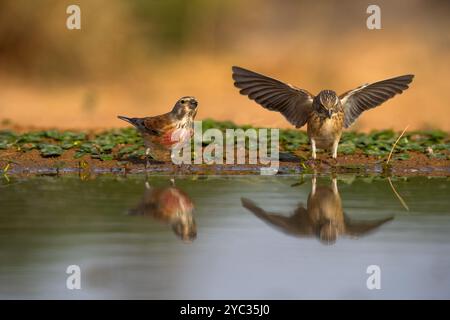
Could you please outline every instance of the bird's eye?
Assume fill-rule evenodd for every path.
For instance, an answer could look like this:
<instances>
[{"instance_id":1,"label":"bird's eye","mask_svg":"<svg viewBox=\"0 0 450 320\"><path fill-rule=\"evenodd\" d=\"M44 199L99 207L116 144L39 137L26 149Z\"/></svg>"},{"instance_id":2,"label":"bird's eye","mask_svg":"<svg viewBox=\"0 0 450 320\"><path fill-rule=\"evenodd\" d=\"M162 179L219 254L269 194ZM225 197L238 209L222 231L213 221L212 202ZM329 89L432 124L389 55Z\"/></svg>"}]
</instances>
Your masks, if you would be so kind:
<instances>
[{"instance_id":1,"label":"bird's eye","mask_svg":"<svg viewBox=\"0 0 450 320\"><path fill-rule=\"evenodd\" d=\"M185 103L185 100L181 99L183 100L180 100L180 103L183 104Z\"/></svg>"}]
</instances>

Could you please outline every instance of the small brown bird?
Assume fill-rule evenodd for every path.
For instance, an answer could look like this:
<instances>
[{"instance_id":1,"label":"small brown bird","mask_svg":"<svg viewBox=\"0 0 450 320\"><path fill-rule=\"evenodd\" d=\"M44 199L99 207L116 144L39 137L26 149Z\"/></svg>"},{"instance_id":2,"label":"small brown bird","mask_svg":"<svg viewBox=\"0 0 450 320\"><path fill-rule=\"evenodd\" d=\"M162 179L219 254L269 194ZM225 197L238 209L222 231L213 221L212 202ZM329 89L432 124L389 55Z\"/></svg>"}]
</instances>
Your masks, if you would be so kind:
<instances>
[{"instance_id":1,"label":"small brown bird","mask_svg":"<svg viewBox=\"0 0 450 320\"><path fill-rule=\"evenodd\" d=\"M333 159L337 159L337 150L343 127L348 128L358 117L363 111L379 106L384 102L407 89L414 76L410 75L405 75L364 85L344 93L339 96L332 90L323 90L316 96L305 90L266 76L233 65L232 69L235 86L240 89L240 93L255 101L266 109L279 112L292 124L298 129L307 123L307 132L310 139L312 151L312 158L316 160L316 148L331 150Z\"/></svg>"},{"instance_id":2,"label":"small brown bird","mask_svg":"<svg viewBox=\"0 0 450 320\"><path fill-rule=\"evenodd\" d=\"M193 135L193 123L197 112L198 102L194 97L189 96L180 98L171 111L165 114L157 116L140 118L130 118L122 116L118 116L119 119L129 122L136 127L143 137L146 148L146 155L147 157L146 166L148 166L148 157L150 155L154 159L158 161L171 161L171 151L174 146L183 144Z\"/></svg>"},{"instance_id":3,"label":"small brown bird","mask_svg":"<svg viewBox=\"0 0 450 320\"><path fill-rule=\"evenodd\" d=\"M316 182L316 178L312 178L312 188L307 201L307 206L306 210L301 202L290 217L274 213L270 213L259 207L252 201L245 198L241 198L242 205L256 216L267 223L279 229L287 234L300 237L308 237L315 236L324 244L334 244L339 236L344 235L355 237L363 236L376 229L388 221L392 220L393 216L378 220L358 221L352 220L344 213L336 179L332 179L332 187L324 186L317 186Z\"/></svg>"},{"instance_id":4,"label":"small brown bird","mask_svg":"<svg viewBox=\"0 0 450 320\"><path fill-rule=\"evenodd\" d=\"M139 204L134 208L129 210L129 215L138 215L149 216L161 222L169 224L172 228L174 233L184 242L189 243L196 239L197 233L197 228L193 213L194 209L194 205L189 196L180 189L176 187L173 178L171 181L172 185L170 187L160 188L152 188L148 182L145 184L146 188L143 198Z\"/></svg>"}]
</instances>

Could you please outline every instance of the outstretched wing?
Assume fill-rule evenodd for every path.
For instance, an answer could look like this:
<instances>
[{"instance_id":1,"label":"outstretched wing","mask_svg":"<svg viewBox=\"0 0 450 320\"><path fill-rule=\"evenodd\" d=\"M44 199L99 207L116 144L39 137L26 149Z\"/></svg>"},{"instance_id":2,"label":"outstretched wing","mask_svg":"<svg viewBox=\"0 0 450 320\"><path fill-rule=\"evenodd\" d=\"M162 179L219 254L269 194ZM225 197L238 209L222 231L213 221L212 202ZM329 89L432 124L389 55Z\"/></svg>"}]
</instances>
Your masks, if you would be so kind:
<instances>
[{"instance_id":1,"label":"outstretched wing","mask_svg":"<svg viewBox=\"0 0 450 320\"><path fill-rule=\"evenodd\" d=\"M250 211L255 215L266 222L272 225L279 227L283 229L288 229L288 218L281 215L276 214L267 212L263 209L258 206L252 201L249 199L245 198L241 198L241 200L242 206Z\"/></svg>"},{"instance_id":2,"label":"outstretched wing","mask_svg":"<svg viewBox=\"0 0 450 320\"><path fill-rule=\"evenodd\" d=\"M363 236L375 230L384 224L394 219L394 217L392 216L377 220L354 220L350 218L344 213L344 218L346 229L346 233L347 235L356 237Z\"/></svg>"},{"instance_id":3,"label":"outstretched wing","mask_svg":"<svg viewBox=\"0 0 450 320\"><path fill-rule=\"evenodd\" d=\"M268 110L277 111L281 113L289 122L298 128L304 125L307 121L312 108L313 95L307 91L282 82L277 80L233 65L232 69L233 73L234 85L240 89L240 93L247 96Z\"/></svg>"},{"instance_id":4,"label":"outstretched wing","mask_svg":"<svg viewBox=\"0 0 450 320\"><path fill-rule=\"evenodd\" d=\"M397 94L400 94L410 86L407 85L412 82L414 75L405 75L377 82L370 84L366 84L355 89L346 92L340 96L341 102L343 106L345 118L344 121L344 126L347 128L357 119L360 114L366 110L376 107L380 105Z\"/></svg>"},{"instance_id":5,"label":"outstretched wing","mask_svg":"<svg viewBox=\"0 0 450 320\"><path fill-rule=\"evenodd\" d=\"M277 228L283 232L287 234L296 235L307 235L311 233L309 226L309 224L305 223L304 218L306 215L306 211L300 203L293 216L289 217L284 216L276 213L268 212L261 208L249 199L245 198L241 198L242 206L251 212L256 216L268 224L272 226Z\"/></svg>"}]
</instances>

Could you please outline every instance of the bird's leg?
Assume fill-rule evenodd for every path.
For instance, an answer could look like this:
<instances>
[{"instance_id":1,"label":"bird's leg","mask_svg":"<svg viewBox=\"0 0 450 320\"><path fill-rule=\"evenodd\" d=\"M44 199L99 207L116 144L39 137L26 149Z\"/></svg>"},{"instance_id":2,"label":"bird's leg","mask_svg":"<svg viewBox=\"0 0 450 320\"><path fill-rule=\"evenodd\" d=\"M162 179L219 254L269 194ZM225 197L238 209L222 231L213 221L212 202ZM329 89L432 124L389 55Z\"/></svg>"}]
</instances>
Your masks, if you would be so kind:
<instances>
[{"instance_id":1,"label":"bird's leg","mask_svg":"<svg viewBox=\"0 0 450 320\"><path fill-rule=\"evenodd\" d=\"M312 183L311 196L314 196L316 191L316 175L314 174L312 178Z\"/></svg>"},{"instance_id":2,"label":"bird's leg","mask_svg":"<svg viewBox=\"0 0 450 320\"><path fill-rule=\"evenodd\" d=\"M334 194L338 194L339 193L338 190L337 184L337 180L334 176L334 178L332 178L332 189Z\"/></svg>"},{"instance_id":3,"label":"bird's leg","mask_svg":"<svg viewBox=\"0 0 450 320\"><path fill-rule=\"evenodd\" d=\"M312 159L309 159L307 162L308 165L314 167L315 167L316 163L317 156L316 153L316 141L312 138L310 138L312 157Z\"/></svg>"},{"instance_id":4,"label":"bird's leg","mask_svg":"<svg viewBox=\"0 0 450 320\"><path fill-rule=\"evenodd\" d=\"M337 152L339 141L339 139L337 139L333 142L332 151L332 158L336 160L337 160Z\"/></svg>"}]
</instances>

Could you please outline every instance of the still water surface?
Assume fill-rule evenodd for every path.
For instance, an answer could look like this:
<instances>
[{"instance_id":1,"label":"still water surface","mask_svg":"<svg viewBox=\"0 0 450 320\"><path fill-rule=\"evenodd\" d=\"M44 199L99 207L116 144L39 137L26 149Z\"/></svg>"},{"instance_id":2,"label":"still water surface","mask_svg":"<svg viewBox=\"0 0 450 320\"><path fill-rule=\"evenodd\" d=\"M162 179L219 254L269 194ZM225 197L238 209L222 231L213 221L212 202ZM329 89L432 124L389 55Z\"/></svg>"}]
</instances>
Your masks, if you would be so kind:
<instances>
[{"instance_id":1,"label":"still water surface","mask_svg":"<svg viewBox=\"0 0 450 320\"><path fill-rule=\"evenodd\" d=\"M178 178L173 186L167 177L152 177L147 180L141 176L104 176L84 182L76 177L39 177L22 180L2 181L0 185L0 298L52 298L75 299L86 298L171 299L246 299L359 298L363 299L394 298L450 298L450 181L446 178L413 178L393 180L393 184L409 208L404 208L385 179L341 176L335 181L328 177L304 177L228 177ZM66 285L68 265L78 265L81 269L81 290L67 290ZM369 290L366 285L369 265L378 265L381 271L381 290Z\"/></svg>"}]
</instances>

